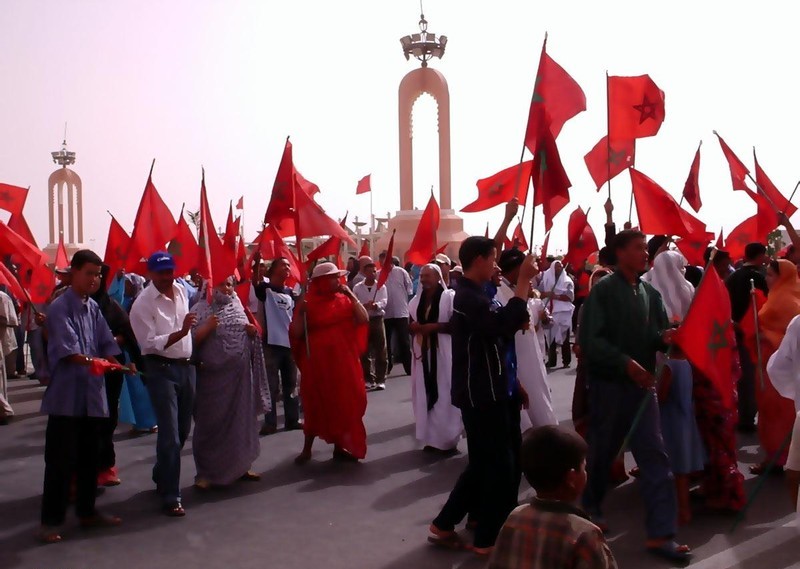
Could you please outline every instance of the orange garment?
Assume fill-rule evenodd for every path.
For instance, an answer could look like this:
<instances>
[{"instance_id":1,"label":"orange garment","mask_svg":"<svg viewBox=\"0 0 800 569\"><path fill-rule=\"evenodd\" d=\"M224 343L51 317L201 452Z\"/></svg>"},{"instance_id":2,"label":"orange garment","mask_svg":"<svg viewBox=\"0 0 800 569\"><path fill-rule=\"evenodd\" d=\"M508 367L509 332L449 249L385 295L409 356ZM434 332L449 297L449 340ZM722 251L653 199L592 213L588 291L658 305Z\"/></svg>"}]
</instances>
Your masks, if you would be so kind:
<instances>
[{"instance_id":1,"label":"orange garment","mask_svg":"<svg viewBox=\"0 0 800 569\"><path fill-rule=\"evenodd\" d=\"M307 436L316 436L347 451L357 458L362 460L366 455L366 433L363 421L367 403L367 398L360 358L366 348L368 324L358 325L354 321L352 301L341 293L320 293L314 290L313 281L306 297L306 319L308 343L307 347L304 339L292 342L293 353L301 375L300 396L304 412L304 431Z\"/></svg>"}]
</instances>

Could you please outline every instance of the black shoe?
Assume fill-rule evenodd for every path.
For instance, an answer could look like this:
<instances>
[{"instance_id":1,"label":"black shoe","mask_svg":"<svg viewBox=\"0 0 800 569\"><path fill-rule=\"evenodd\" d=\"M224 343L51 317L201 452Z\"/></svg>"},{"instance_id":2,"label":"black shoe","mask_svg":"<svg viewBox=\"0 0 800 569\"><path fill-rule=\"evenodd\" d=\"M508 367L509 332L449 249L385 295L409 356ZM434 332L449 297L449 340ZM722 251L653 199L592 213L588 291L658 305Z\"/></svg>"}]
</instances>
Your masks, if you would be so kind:
<instances>
[{"instance_id":1,"label":"black shoe","mask_svg":"<svg viewBox=\"0 0 800 569\"><path fill-rule=\"evenodd\" d=\"M757 432L757 426L753 424L740 424L736 426L738 432L744 434L753 434Z\"/></svg>"},{"instance_id":2,"label":"black shoe","mask_svg":"<svg viewBox=\"0 0 800 569\"><path fill-rule=\"evenodd\" d=\"M11 421L11 417L3 417L1 418L0 419L0 426L5 426L9 425Z\"/></svg>"},{"instance_id":3,"label":"black shoe","mask_svg":"<svg viewBox=\"0 0 800 569\"><path fill-rule=\"evenodd\" d=\"M290 423L285 426L285 430L288 431L293 431L302 430L303 428L303 423L300 421L295 421L297 422Z\"/></svg>"},{"instance_id":4,"label":"black shoe","mask_svg":"<svg viewBox=\"0 0 800 569\"><path fill-rule=\"evenodd\" d=\"M264 425L260 430L259 435L262 436L269 436L277 433L277 427L272 425Z\"/></svg>"}]
</instances>

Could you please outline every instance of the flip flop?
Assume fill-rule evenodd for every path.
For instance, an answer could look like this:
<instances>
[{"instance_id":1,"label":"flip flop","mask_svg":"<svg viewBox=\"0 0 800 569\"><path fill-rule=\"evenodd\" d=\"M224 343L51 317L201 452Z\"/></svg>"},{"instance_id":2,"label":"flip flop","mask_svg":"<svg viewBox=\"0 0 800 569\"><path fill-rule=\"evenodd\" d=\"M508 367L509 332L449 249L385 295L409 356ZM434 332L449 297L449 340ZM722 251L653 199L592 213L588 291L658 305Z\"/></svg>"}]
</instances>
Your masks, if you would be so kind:
<instances>
[{"instance_id":1,"label":"flip flop","mask_svg":"<svg viewBox=\"0 0 800 569\"><path fill-rule=\"evenodd\" d=\"M681 545L674 541L670 540L663 543L662 545L655 547L648 546L647 551L656 556L671 562L679 564L688 564L691 560L693 555L689 547L685 545Z\"/></svg>"},{"instance_id":2,"label":"flip flop","mask_svg":"<svg viewBox=\"0 0 800 569\"><path fill-rule=\"evenodd\" d=\"M42 526L36 534L35 537L37 541L43 544L55 544L64 540L58 527L48 527Z\"/></svg>"},{"instance_id":3,"label":"flip flop","mask_svg":"<svg viewBox=\"0 0 800 569\"><path fill-rule=\"evenodd\" d=\"M427 537L428 542L435 546L453 551L465 549L465 545L457 533L453 532L451 534L445 535L431 535Z\"/></svg>"}]
</instances>

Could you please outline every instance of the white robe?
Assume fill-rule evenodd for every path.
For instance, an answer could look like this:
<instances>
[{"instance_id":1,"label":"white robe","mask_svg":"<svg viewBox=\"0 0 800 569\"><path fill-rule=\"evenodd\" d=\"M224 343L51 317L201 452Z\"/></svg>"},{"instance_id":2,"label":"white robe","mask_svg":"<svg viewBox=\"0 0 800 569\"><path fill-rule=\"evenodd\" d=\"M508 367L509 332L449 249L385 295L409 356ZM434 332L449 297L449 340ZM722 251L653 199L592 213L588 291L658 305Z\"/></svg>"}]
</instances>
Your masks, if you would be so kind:
<instances>
[{"instance_id":1,"label":"white robe","mask_svg":"<svg viewBox=\"0 0 800 569\"><path fill-rule=\"evenodd\" d=\"M546 306L544 302L541 298L534 298L529 301L529 309L531 312L531 328L535 333L543 360L544 360L544 356L547 352L546 335L546 331L541 317L542 313L546 310Z\"/></svg>"},{"instance_id":2,"label":"white robe","mask_svg":"<svg viewBox=\"0 0 800 569\"><path fill-rule=\"evenodd\" d=\"M548 343L563 344L572 328L572 317L574 310L574 283L564 269L557 278L553 267L552 267L544 273L540 285L540 291L544 293L551 293L555 296L566 295L571 300L567 301L544 299L550 310L552 322L546 333Z\"/></svg>"},{"instance_id":3,"label":"white robe","mask_svg":"<svg viewBox=\"0 0 800 569\"><path fill-rule=\"evenodd\" d=\"M529 428L547 425L557 425L558 421L554 412L551 397L551 392L547 379L547 375L538 338L533 329L534 323L538 318L538 311L532 299L528 304L528 310L531 316L531 329L517 332L515 336L515 343L517 366L517 376L520 383L529 396L529 409L521 411L521 428L523 432ZM504 278L499 287L495 299L504 306L516 295Z\"/></svg>"},{"instance_id":4,"label":"white robe","mask_svg":"<svg viewBox=\"0 0 800 569\"><path fill-rule=\"evenodd\" d=\"M463 428L460 410L451 404L452 356L451 336L447 334L438 334L437 369L438 400L432 409L428 410L422 362L421 337L417 336L412 339L412 362L411 369L413 406L416 423L416 437L423 445L445 450L455 448L462 436ZM439 323L449 323L453 313L453 300L456 292L446 289L442 294L439 305ZM411 319L416 322L416 315L420 300L420 293L410 301L409 309Z\"/></svg>"}]
</instances>

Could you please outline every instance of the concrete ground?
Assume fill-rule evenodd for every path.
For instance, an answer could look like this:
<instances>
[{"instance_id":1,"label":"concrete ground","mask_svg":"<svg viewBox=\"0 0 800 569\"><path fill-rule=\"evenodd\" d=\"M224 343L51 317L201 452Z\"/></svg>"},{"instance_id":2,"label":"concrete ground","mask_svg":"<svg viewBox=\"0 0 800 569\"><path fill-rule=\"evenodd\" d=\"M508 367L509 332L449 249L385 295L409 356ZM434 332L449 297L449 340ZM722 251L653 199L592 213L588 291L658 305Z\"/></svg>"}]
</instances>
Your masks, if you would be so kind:
<instances>
[{"instance_id":1,"label":"concrete ground","mask_svg":"<svg viewBox=\"0 0 800 569\"><path fill-rule=\"evenodd\" d=\"M312 463L300 468L291 462L303 443L301 432L280 433L262 440L262 453L254 468L264 476L260 483L238 483L231 488L200 494L192 489L194 470L190 443L184 451L182 484L188 517L176 520L160 515L150 475L156 436L129 437L123 424L117 435L117 457L123 485L108 490L97 500L100 509L124 517L122 528L89 532L80 530L72 517L62 544L41 547L32 538L37 525L42 481L45 419L37 413L42 390L34 380L12 380L9 393L18 418L0 431L0 568L65 569L257 568L284 567L295 569L331 568L402 569L482 568L485 564L470 554L439 551L426 544L427 526L441 506L465 462L463 441L462 454L451 458L433 457L421 452L414 438L409 379L399 377L390 379L388 391L370 394L366 422L369 439L368 458L361 464L333 463L329 446L318 443ZM731 534L732 519L698 511L692 525L681 532L681 539L696 549L695 567L765 569L800 567L800 539L781 478L770 478L744 522ZM607 508L612 533L609 540L621 568L668 567L643 552L643 509L634 481L611 492ZM568 420L575 371L567 370L550 375L559 420ZM758 460L755 437L745 437L740 443L741 470ZM748 476L747 487L751 491L757 481ZM524 485L521 496L529 497L531 490Z\"/></svg>"}]
</instances>

